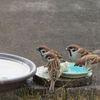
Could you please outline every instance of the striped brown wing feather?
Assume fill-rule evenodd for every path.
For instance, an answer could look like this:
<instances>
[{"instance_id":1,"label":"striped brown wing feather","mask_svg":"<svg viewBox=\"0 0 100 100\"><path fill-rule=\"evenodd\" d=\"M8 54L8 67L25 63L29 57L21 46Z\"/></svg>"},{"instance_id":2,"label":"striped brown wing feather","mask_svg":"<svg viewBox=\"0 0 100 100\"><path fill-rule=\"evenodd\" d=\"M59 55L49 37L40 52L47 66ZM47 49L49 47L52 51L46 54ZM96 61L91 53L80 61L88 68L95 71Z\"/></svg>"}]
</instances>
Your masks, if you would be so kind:
<instances>
[{"instance_id":1,"label":"striped brown wing feather","mask_svg":"<svg viewBox=\"0 0 100 100\"><path fill-rule=\"evenodd\" d=\"M98 61L96 56L92 57L91 57L87 59L88 64L90 62L92 64L97 64L98 62Z\"/></svg>"},{"instance_id":2,"label":"striped brown wing feather","mask_svg":"<svg viewBox=\"0 0 100 100\"><path fill-rule=\"evenodd\" d=\"M79 51L80 56L82 57L89 54L91 54L93 53L85 49L81 48Z\"/></svg>"}]
</instances>

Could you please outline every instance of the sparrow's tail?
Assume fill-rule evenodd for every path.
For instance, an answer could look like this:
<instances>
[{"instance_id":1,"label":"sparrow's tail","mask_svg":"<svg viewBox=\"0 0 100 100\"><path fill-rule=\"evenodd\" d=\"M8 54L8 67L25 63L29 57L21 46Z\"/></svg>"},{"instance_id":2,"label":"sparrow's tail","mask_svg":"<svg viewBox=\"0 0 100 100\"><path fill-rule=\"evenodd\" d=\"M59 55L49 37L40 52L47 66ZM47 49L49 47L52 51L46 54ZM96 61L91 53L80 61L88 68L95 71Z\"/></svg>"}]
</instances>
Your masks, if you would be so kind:
<instances>
[{"instance_id":1,"label":"sparrow's tail","mask_svg":"<svg viewBox=\"0 0 100 100\"><path fill-rule=\"evenodd\" d=\"M53 80L51 80L51 82L49 90L50 92L54 92L55 85L55 81Z\"/></svg>"}]
</instances>

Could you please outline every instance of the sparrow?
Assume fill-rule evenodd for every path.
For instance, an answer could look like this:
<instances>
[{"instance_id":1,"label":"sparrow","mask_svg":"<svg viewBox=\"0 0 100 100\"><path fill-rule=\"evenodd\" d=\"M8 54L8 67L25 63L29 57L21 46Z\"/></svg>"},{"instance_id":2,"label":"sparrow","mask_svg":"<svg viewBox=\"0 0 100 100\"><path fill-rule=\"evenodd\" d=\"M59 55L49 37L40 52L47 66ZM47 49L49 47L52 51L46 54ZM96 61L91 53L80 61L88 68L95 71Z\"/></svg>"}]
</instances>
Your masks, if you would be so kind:
<instances>
[{"instance_id":1,"label":"sparrow","mask_svg":"<svg viewBox=\"0 0 100 100\"><path fill-rule=\"evenodd\" d=\"M60 54L56 51L51 49L44 45L40 46L38 49L37 47L37 51L39 51L42 57L45 58L46 54L50 53L54 54L60 59L63 61L65 60L62 59L62 55Z\"/></svg>"},{"instance_id":2,"label":"sparrow","mask_svg":"<svg viewBox=\"0 0 100 100\"><path fill-rule=\"evenodd\" d=\"M81 47L75 44L70 44L72 45L69 45L66 49L68 52L70 59L74 62L75 62L82 57L88 55L100 53L100 50L97 50L91 51Z\"/></svg>"},{"instance_id":3,"label":"sparrow","mask_svg":"<svg viewBox=\"0 0 100 100\"><path fill-rule=\"evenodd\" d=\"M53 53L48 53L46 56L46 58L48 62L46 66L48 67L48 72L50 77L49 81L51 82L50 85L49 91L52 92L54 92L55 83L57 79L61 76L60 67L60 59Z\"/></svg>"},{"instance_id":4,"label":"sparrow","mask_svg":"<svg viewBox=\"0 0 100 100\"><path fill-rule=\"evenodd\" d=\"M81 67L82 66L94 68L98 65L99 62L100 64L100 56L93 54L89 55L84 56L75 62L75 66L80 66Z\"/></svg>"}]
</instances>

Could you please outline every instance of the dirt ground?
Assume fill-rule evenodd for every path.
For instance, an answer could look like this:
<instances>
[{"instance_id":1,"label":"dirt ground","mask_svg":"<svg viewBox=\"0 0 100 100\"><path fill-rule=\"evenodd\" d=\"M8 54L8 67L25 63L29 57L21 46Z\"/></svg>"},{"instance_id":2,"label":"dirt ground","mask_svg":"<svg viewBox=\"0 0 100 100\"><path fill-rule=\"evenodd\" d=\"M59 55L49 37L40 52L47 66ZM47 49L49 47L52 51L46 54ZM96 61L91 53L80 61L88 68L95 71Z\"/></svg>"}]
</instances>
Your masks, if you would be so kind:
<instances>
[{"instance_id":1,"label":"dirt ground","mask_svg":"<svg viewBox=\"0 0 100 100\"><path fill-rule=\"evenodd\" d=\"M38 66L44 65L45 63L41 58L39 54L36 50L36 48L42 44L44 44L58 51L63 55L66 60L68 59L67 53L65 49L69 44L77 44L88 49L92 50L96 49L100 49L100 1L98 0L0 0L0 52L5 52L14 54L25 57L31 60ZM96 76L99 81L100 78L100 70L99 66L94 71Z\"/></svg>"}]
</instances>

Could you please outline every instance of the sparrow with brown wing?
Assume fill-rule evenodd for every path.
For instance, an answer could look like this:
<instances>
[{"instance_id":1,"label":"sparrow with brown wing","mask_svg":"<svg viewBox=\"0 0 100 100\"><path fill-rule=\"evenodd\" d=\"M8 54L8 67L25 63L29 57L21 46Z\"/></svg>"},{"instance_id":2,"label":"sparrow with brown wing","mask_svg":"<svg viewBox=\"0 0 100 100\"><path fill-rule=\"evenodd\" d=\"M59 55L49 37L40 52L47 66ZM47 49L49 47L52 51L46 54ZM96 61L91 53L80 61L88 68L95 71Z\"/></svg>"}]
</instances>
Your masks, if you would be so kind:
<instances>
[{"instance_id":1,"label":"sparrow with brown wing","mask_svg":"<svg viewBox=\"0 0 100 100\"><path fill-rule=\"evenodd\" d=\"M93 54L89 55L87 55L83 57L76 61L75 66L82 66L89 67L89 65L92 69L96 67L99 62L100 64L100 56Z\"/></svg>"},{"instance_id":2,"label":"sparrow with brown wing","mask_svg":"<svg viewBox=\"0 0 100 100\"><path fill-rule=\"evenodd\" d=\"M43 45L38 48L37 49L40 53L43 58L45 58L46 54L51 53L57 55L57 57L63 61L64 61L61 54L60 54L56 51L51 49L44 45Z\"/></svg>"},{"instance_id":3,"label":"sparrow with brown wing","mask_svg":"<svg viewBox=\"0 0 100 100\"><path fill-rule=\"evenodd\" d=\"M70 45L65 49L68 51L68 52L70 59L75 62L82 57L88 55L100 53L100 50L91 51L86 49L74 44Z\"/></svg>"},{"instance_id":4,"label":"sparrow with brown wing","mask_svg":"<svg viewBox=\"0 0 100 100\"><path fill-rule=\"evenodd\" d=\"M52 53L48 53L46 56L46 58L48 62L48 64L46 66L48 67L48 71L50 78L49 80L51 81L49 90L50 92L54 92L55 83L57 79L61 76L60 67L60 60L56 55Z\"/></svg>"}]
</instances>

